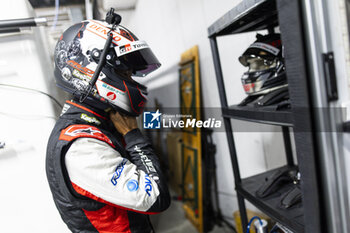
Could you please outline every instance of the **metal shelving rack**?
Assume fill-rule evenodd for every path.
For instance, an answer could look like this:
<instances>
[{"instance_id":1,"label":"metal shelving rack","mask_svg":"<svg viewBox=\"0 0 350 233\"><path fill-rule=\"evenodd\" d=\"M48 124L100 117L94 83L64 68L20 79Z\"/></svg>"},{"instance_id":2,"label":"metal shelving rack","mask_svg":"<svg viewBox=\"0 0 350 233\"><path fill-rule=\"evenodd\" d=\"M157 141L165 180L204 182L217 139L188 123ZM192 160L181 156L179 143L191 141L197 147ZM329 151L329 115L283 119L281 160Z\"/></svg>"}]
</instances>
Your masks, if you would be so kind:
<instances>
[{"instance_id":1,"label":"metal shelving rack","mask_svg":"<svg viewBox=\"0 0 350 233\"><path fill-rule=\"evenodd\" d=\"M315 141L315 135L313 131L312 106L309 95L309 84L307 80L307 74L300 4L299 0L244 0L219 19L208 28L208 35L210 40L222 110L235 181L235 185L242 222L243 229L247 228L247 217L244 199L250 202L274 220L284 225L294 232L303 233L310 233L325 232L326 226L320 215L322 209L317 159L317 147ZM221 36L265 29L270 30L279 25L284 49L286 70L289 86L289 91L291 102L291 110L275 111L270 109L233 106L228 106L217 41L217 37ZM260 199L255 194L258 187L274 170L243 179L241 179L234 139L231 119L236 119L265 124L277 125L282 127L287 161L287 166L294 165L289 129L293 128L295 144L299 170L301 174L301 185L303 201L303 205L286 210L278 207L280 197Z\"/></svg>"}]
</instances>

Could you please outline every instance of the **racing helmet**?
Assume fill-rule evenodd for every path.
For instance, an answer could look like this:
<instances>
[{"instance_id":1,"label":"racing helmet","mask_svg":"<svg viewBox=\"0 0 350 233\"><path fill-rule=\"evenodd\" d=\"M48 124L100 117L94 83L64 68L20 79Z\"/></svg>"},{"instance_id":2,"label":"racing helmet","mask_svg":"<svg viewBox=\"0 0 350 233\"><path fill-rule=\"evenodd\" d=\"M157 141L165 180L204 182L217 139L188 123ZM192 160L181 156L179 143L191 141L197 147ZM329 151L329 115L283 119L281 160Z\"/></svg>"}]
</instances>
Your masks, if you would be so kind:
<instances>
[{"instance_id":1,"label":"racing helmet","mask_svg":"<svg viewBox=\"0 0 350 233\"><path fill-rule=\"evenodd\" d=\"M282 46L280 36L280 34L269 34L264 36L260 34L256 35L257 40L252 44L248 48L239 58L241 64L249 68L247 72L244 73L241 79L244 90L248 95L258 95L265 94L278 89L288 86L282 54Z\"/></svg>"},{"instance_id":2,"label":"racing helmet","mask_svg":"<svg viewBox=\"0 0 350 233\"><path fill-rule=\"evenodd\" d=\"M69 27L61 36L56 45L54 55L54 61L55 67L54 72L57 85L61 88L79 98L83 95L89 94L86 99L86 102L96 108L104 110L110 108L132 116L137 116L141 114L147 101L147 88L141 84L132 79L130 76L143 77L159 68L161 65L146 42L138 39L134 34L124 27L120 25L116 26L111 32L113 37L111 45L106 56L106 62L91 92L87 92L91 80L99 62L108 34L113 25L104 21L92 20L87 20Z\"/></svg>"}]
</instances>

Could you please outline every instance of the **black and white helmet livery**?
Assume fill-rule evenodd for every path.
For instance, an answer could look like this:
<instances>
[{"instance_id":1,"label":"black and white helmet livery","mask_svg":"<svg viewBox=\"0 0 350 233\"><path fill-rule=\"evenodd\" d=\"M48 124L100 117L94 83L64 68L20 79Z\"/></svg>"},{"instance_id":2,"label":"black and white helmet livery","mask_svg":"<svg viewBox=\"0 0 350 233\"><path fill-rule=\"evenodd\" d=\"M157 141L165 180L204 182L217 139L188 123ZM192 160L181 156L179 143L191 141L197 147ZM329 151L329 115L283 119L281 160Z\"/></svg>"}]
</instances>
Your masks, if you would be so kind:
<instances>
[{"instance_id":1,"label":"black and white helmet livery","mask_svg":"<svg viewBox=\"0 0 350 233\"><path fill-rule=\"evenodd\" d=\"M137 116L141 114L147 101L147 89L146 87L127 77L134 76L143 77L159 68L161 65L145 41L141 41L131 32L123 26L117 25L111 32L113 37L111 45L106 56L106 62L90 94L87 98L90 103L95 103L94 106L101 109L112 108L130 115ZM56 45L54 56L55 64L55 76L57 85L66 91L71 93L77 97L81 97L86 91L97 66L107 38L107 34L113 26L104 21L92 20L87 20L70 27L63 33Z\"/></svg>"},{"instance_id":2,"label":"black and white helmet livery","mask_svg":"<svg viewBox=\"0 0 350 233\"><path fill-rule=\"evenodd\" d=\"M265 94L278 89L288 86L282 54L282 46L280 36L279 34L269 34L264 36L260 34L257 34L257 40L252 44L248 48L239 59L240 63L245 66L249 67L248 71L244 73L241 79L244 90L249 95L258 95Z\"/></svg>"}]
</instances>

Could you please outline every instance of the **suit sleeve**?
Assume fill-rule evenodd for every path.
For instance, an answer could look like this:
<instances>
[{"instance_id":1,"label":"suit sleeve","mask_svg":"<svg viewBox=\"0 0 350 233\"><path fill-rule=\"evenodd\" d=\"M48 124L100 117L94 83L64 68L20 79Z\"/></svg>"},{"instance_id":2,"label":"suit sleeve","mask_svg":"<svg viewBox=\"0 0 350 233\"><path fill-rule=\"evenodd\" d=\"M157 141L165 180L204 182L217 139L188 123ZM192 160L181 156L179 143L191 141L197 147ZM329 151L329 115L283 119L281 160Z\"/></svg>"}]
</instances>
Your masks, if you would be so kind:
<instances>
[{"instance_id":1,"label":"suit sleeve","mask_svg":"<svg viewBox=\"0 0 350 233\"><path fill-rule=\"evenodd\" d=\"M148 140L144 137L139 129L135 129L126 134L124 138L126 143L126 149L131 158L132 162L136 165L138 169L145 172L149 177L152 180L156 183L157 188L162 195L158 195L157 199L150 209L151 212L156 212L159 210L165 210L170 204L170 197L168 189L164 175L162 173L158 159L154 152L153 148Z\"/></svg>"},{"instance_id":2,"label":"suit sleeve","mask_svg":"<svg viewBox=\"0 0 350 233\"><path fill-rule=\"evenodd\" d=\"M78 193L98 201L124 208L130 210L147 214L155 213L163 211L170 205L170 198L165 179L160 169L159 163L150 144L143 136L139 130L134 130L125 136L126 146L127 151L130 155L131 161L121 156L119 152L114 149L105 142L94 138L79 138L74 141L65 156L65 162L68 174L74 188Z\"/></svg>"}]
</instances>

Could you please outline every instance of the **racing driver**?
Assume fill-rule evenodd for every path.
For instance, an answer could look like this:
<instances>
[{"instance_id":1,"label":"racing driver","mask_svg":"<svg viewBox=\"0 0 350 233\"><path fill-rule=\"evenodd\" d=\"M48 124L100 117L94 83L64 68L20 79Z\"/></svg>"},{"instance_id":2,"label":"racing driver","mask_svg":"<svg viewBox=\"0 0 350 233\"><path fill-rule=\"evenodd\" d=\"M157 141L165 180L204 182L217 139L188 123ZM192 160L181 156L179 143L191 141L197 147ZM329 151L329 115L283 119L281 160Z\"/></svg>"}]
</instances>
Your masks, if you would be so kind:
<instances>
[{"instance_id":1,"label":"racing driver","mask_svg":"<svg viewBox=\"0 0 350 233\"><path fill-rule=\"evenodd\" d=\"M57 85L74 96L71 101L67 101L49 139L47 150L46 165L46 173L55 204L63 220L72 232L93 233L97 232L112 233L116 232L145 233L154 232L148 215L158 213L167 209L170 204L169 192L157 158L151 145L138 128L135 117L141 114L147 100L147 91L146 87L133 80L132 76L142 77L157 69L161 65L145 41L140 40L126 28L120 25L111 25L105 21L87 20L68 28L59 39L54 52L55 68L54 72ZM91 92L86 93L101 56L107 37L107 33L113 33L113 39L106 56L106 62L96 82L92 87ZM85 94L85 98L80 98Z\"/></svg>"}]
</instances>

